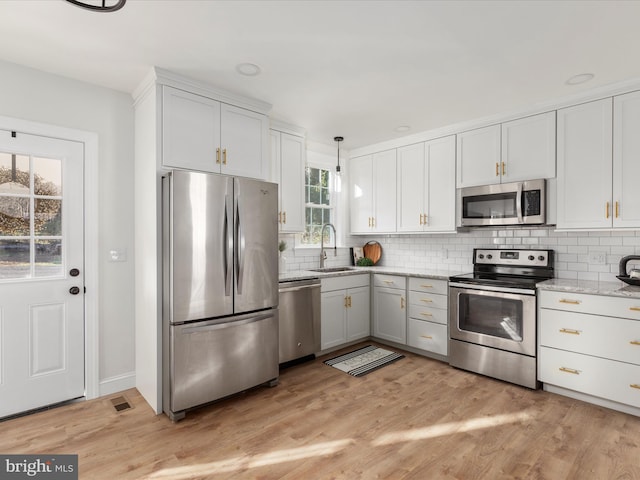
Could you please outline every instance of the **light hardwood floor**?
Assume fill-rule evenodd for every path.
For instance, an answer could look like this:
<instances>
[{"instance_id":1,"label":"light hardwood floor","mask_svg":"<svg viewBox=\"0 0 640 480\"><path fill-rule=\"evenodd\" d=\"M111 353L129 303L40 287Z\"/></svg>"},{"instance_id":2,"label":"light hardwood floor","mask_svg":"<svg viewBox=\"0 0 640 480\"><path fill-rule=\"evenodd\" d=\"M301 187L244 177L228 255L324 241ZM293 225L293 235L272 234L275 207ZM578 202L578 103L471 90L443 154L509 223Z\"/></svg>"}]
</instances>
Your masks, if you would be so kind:
<instances>
[{"instance_id":1,"label":"light hardwood floor","mask_svg":"<svg viewBox=\"0 0 640 480\"><path fill-rule=\"evenodd\" d=\"M466 479L640 479L640 418L541 391L533 391L452 368L442 363L406 352L406 358L358 379L323 364L323 358L282 371L278 387L260 388L186 414L184 421L174 424L164 415L156 416L135 390L123 392L134 408L117 413L108 397L74 404L0 423L0 453L68 453L79 454L80 479L290 479Z\"/></svg>"}]
</instances>

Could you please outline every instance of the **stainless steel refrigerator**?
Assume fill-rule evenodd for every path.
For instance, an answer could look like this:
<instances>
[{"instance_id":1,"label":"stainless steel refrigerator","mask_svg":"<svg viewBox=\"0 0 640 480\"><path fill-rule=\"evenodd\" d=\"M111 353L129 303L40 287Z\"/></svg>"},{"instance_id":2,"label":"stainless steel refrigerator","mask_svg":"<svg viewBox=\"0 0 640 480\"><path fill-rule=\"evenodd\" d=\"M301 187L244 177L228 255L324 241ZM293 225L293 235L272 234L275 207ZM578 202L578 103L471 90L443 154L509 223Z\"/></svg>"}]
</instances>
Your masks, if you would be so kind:
<instances>
[{"instance_id":1,"label":"stainless steel refrigerator","mask_svg":"<svg viewBox=\"0 0 640 480\"><path fill-rule=\"evenodd\" d=\"M174 421L183 418L186 410L265 383L276 385L278 374L278 270L277 184L250 179L184 171L173 171L163 178L163 410Z\"/></svg>"}]
</instances>

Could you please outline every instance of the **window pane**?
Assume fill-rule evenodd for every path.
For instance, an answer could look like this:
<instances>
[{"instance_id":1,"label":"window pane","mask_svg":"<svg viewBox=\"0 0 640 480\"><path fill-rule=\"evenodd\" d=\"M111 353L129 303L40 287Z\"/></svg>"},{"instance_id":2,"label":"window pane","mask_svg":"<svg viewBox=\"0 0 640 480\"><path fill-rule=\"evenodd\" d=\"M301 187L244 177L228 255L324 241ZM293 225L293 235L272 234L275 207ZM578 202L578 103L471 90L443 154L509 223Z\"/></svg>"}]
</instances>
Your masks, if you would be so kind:
<instances>
[{"instance_id":1,"label":"window pane","mask_svg":"<svg viewBox=\"0 0 640 480\"><path fill-rule=\"evenodd\" d=\"M319 204L321 203L320 198L320 187L316 186L311 186L310 189L309 203L315 204Z\"/></svg>"},{"instance_id":2,"label":"window pane","mask_svg":"<svg viewBox=\"0 0 640 480\"><path fill-rule=\"evenodd\" d=\"M61 210L62 202L61 200L39 199L35 199L35 212L34 225L35 235L60 236L62 231L61 224Z\"/></svg>"},{"instance_id":3,"label":"window pane","mask_svg":"<svg viewBox=\"0 0 640 480\"><path fill-rule=\"evenodd\" d=\"M332 223L331 217L331 213L332 213L330 209L323 209L323 223Z\"/></svg>"},{"instance_id":4,"label":"window pane","mask_svg":"<svg viewBox=\"0 0 640 480\"><path fill-rule=\"evenodd\" d=\"M29 253L30 244L29 240L0 240L0 279L5 279L26 278L30 276L30 251Z\"/></svg>"},{"instance_id":5,"label":"window pane","mask_svg":"<svg viewBox=\"0 0 640 480\"><path fill-rule=\"evenodd\" d=\"M60 276L63 274L62 265L62 240L40 240L35 242L35 277L43 277Z\"/></svg>"},{"instance_id":6,"label":"window pane","mask_svg":"<svg viewBox=\"0 0 640 480\"><path fill-rule=\"evenodd\" d=\"M0 151L0 194L4 193L21 194L29 195L30 191L29 188L30 184L29 165L29 157L21 155L14 155Z\"/></svg>"},{"instance_id":7,"label":"window pane","mask_svg":"<svg viewBox=\"0 0 640 480\"><path fill-rule=\"evenodd\" d=\"M44 158L34 158L34 193L38 195L57 196L61 195L62 164L61 160Z\"/></svg>"},{"instance_id":8,"label":"window pane","mask_svg":"<svg viewBox=\"0 0 640 480\"><path fill-rule=\"evenodd\" d=\"M0 236L26 236L30 235L30 222L29 199L25 198L0 196Z\"/></svg>"},{"instance_id":9,"label":"window pane","mask_svg":"<svg viewBox=\"0 0 640 480\"><path fill-rule=\"evenodd\" d=\"M317 185L319 184L320 170L316 168L309 168L309 179L308 184L311 185Z\"/></svg>"},{"instance_id":10,"label":"window pane","mask_svg":"<svg viewBox=\"0 0 640 480\"><path fill-rule=\"evenodd\" d=\"M329 184L329 171L327 170L321 170L320 177L320 185L325 188L327 188Z\"/></svg>"},{"instance_id":11,"label":"window pane","mask_svg":"<svg viewBox=\"0 0 640 480\"><path fill-rule=\"evenodd\" d=\"M320 203L324 205L330 205L330 202L329 189L325 188L322 188L321 195L321 199Z\"/></svg>"},{"instance_id":12,"label":"window pane","mask_svg":"<svg viewBox=\"0 0 640 480\"><path fill-rule=\"evenodd\" d=\"M306 225L310 225L312 222L312 210L314 210L310 207L306 207L305 212L305 223Z\"/></svg>"},{"instance_id":13,"label":"window pane","mask_svg":"<svg viewBox=\"0 0 640 480\"><path fill-rule=\"evenodd\" d=\"M312 210L312 224L321 226L323 223L323 209L315 208L313 209Z\"/></svg>"}]
</instances>

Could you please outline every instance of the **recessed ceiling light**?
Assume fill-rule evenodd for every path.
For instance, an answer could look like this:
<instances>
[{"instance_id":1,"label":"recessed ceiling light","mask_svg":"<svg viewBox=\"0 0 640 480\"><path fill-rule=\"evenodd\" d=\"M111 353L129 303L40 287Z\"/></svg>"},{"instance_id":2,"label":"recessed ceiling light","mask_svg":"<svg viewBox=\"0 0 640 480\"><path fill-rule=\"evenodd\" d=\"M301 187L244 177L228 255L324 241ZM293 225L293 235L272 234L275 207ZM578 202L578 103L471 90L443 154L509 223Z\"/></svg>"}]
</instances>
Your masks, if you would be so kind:
<instances>
[{"instance_id":1,"label":"recessed ceiling light","mask_svg":"<svg viewBox=\"0 0 640 480\"><path fill-rule=\"evenodd\" d=\"M239 74L247 76L258 76L261 72L261 68L257 65L250 63L241 63L236 66L236 70Z\"/></svg>"},{"instance_id":2,"label":"recessed ceiling light","mask_svg":"<svg viewBox=\"0 0 640 480\"><path fill-rule=\"evenodd\" d=\"M411 128L411 127L406 125L402 125L397 127L393 130L396 132L401 133L409 131Z\"/></svg>"},{"instance_id":3,"label":"recessed ceiling light","mask_svg":"<svg viewBox=\"0 0 640 480\"><path fill-rule=\"evenodd\" d=\"M577 85L585 83L593 79L595 75L592 73L581 73L583 74L578 74L571 77L565 82L568 85Z\"/></svg>"}]
</instances>

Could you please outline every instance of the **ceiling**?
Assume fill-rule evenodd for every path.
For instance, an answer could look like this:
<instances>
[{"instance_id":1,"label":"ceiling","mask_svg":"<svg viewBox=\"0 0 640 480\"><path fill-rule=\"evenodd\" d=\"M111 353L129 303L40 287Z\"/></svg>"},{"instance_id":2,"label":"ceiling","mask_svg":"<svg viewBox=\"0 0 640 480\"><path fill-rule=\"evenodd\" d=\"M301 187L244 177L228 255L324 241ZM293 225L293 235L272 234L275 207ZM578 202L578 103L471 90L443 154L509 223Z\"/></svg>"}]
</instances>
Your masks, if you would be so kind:
<instances>
[{"instance_id":1,"label":"ceiling","mask_svg":"<svg viewBox=\"0 0 640 480\"><path fill-rule=\"evenodd\" d=\"M640 42L640 1L365 1L291 1L129 0L122 10L112 13L87 12L62 0L0 0L0 59L129 93L134 91L153 65L273 104L272 117L306 128L309 140L333 146L336 134L346 137L342 147L351 149L468 120L518 110L611 83L640 77L638 46ZM235 65L245 62L260 65L261 74L253 77L239 76ZM588 71L596 77L586 84L571 86L564 82L570 77ZM400 134L394 129L405 124L412 129Z\"/></svg>"}]
</instances>

